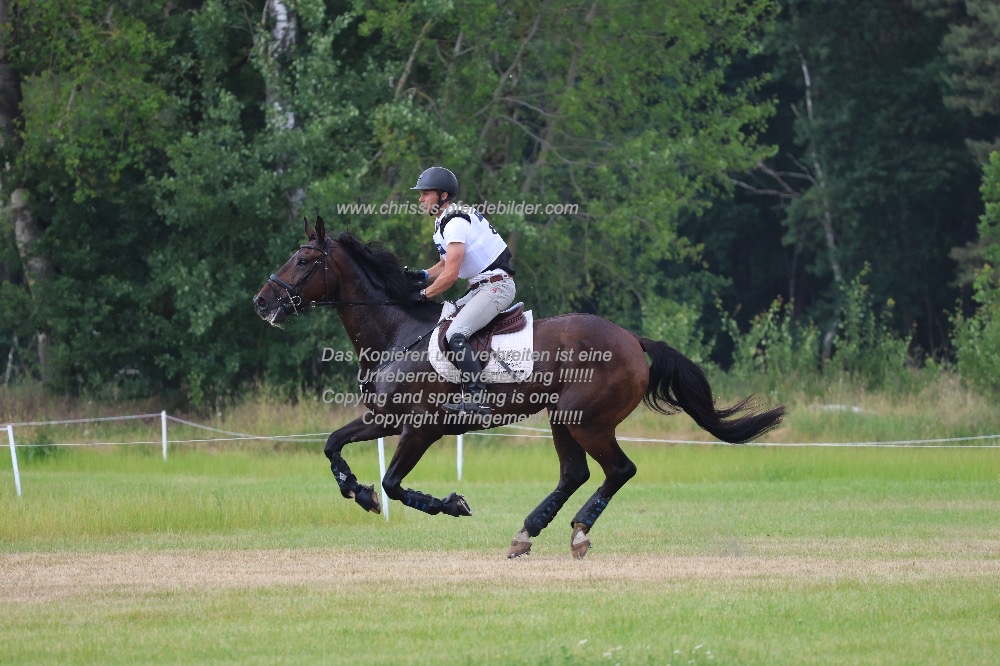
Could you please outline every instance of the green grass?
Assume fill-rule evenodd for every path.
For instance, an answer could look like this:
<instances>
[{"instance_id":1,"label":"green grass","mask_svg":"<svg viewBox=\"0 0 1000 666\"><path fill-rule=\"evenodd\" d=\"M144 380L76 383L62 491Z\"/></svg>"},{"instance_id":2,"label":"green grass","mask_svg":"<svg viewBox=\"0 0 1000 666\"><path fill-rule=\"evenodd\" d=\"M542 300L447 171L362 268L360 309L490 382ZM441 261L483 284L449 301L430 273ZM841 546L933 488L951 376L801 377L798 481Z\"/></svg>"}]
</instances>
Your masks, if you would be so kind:
<instances>
[{"instance_id":1,"label":"green grass","mask_svg":"<svg viewBox=\"0 0 1000 666\"><path fill-rule=\"evenodd\" d=\"M554 486L558 468L551 444L469 437L463 482L456 480L453 442L437 443L407 480L407 485L440 495L455 489L466 494L476 513L465 519L422 515L392 503L389 523L340 497L320 451L275 453L269 449L207 451L181 447L164 463L157 448L77 449L23 465L24 497L15 497L7 457L0 489L0 602L0 663L99 663L572 664L835 664L991 663L1000 646L994 622L1000 614L1000 544L995 527L1000 510L1000 451L985 449L839 449L626 445L640 472L617 496L592 533L596 546L582 563L568 556L569 516L599 484L599 470L521 561L507 561L502 554L524 516ZM167 573L155 585L125 578L120 583L66 583L26 601L17 581L36 558L80 559L84 580L102 563L168 557L166 565L203 555L218 567L255 555L270 563L235 584L222 584L211 567L187 587ZM375 445L356 444L345 452L362 481L376 481ZM319 566L316 572L261 582L259 571L293 572L300 559Z\"/></svg>"},{"instance_id":2,"label":"green grass","mask_svg":"<svg viewBox=\"0 0 1000 666\"><path fill-rule=\"evenodd\" d=\"M54 447L69 442L159 441L159 422L155 421L17 428L24 495L16 497L6 446L0 462L0 663L617 664L989 664L1000 651L996 620L1000 615L1000 450L957 445L940 448L743 447L622 442L639 473L615 498L592 532L595 547L582 562L569 557L569 518L602 481L599 467L523 559L506 561L505 548L528 512L555 487L559 467L550 440L521 437L467 436L463 482L456 479L454 437L434 445L404 484L439 496L458 490L475 510L470 518L429 517L392 502L389 522L341 498L322 454L322 442L227 442L172 444L165 462L158 446ZM992 403L944 379L918 394L904 397L866 394L845 386L833 387L823 397L791 396L785 425L764 438L776 443L880 441L1000 434L1000 414ZM268 435L329 432L353 416L301 395L297 406L266 393L186 419L229 430ZM1 392L0 422L157 412L157 405L64 404L42 395ZM620 435L677 440L707 439L684 414L667 418L640 409L619 428ZM377 483L378 468L375 442L348 445L344 454L363 483ZM216 435L170 423L172 440Z\"/></svg>"},{"instance_id":3,"label":"green grass","mask_svg":"<svg viewBox=\"0 0 1000 666\"><path fill-rule=\"evenodd\" d=\"M15 497L8 457L0 465L6 483L0 483L0 498L4 503L3 544L32 540L43 546L47 538L64 539L90 536L159 533L217 533L225 530L306 528L325 525L379 525L379 521L341 498L321 452L276 453L260 446L242 451L199 452L189 446L162 461L156 448L77 449L22 466L23 499ZM957 447L916 449L694 446L666 446L641 443L625 446L640 471L627 487L626 497L644 496L648 502L695 502L681 514L703 513L698 505L722 507L723 513L709 517L713 525L727 524L733 505L766 500L783 505L774 509L786 522L794 508L829 502L823 513L893 501L883 512L949 500L958 487L958 498L990 500L1000 478L1000 450ZM471 484L469 502L490 505L492 512L511 504L510 494L527 498L503 517L510 531L555 485L559 468L551 443L511 444L471 436L467 439L463 483L457 483L454 439L434 445L405 483L440 495ZM362 482L377 483L378 471L375 443L350 445L344 452ZM602 481L600 468L591 463L592 479L577 495L580 504ZM400 505L389 505L394 519L405 522L412 514L438 524L442 519L404 511ZM850 518L836 513L836 522Z\"/></svg>"},{"instance_id":4,"label":"green grass","mask_svg":"<svg viewBox=\"0 0 1000 666\"><path fill-rule=\"evenodd\" d=\"M4 651L13 663L167 663L496 664L755 664L990 663L998 644L989 617L995 618L996 602L980 584L946 581L949 594L942 594L938 584L772 584L768 583L656 585L634 584L605 589L586 583L524 587L501 583L490 587L425 585L400 590L376 583L366 588L230 590L213 594L150 594L125 608L116 594L90 599L85 608L25 608L6 626Z\"/></svg>"}]
</instances>

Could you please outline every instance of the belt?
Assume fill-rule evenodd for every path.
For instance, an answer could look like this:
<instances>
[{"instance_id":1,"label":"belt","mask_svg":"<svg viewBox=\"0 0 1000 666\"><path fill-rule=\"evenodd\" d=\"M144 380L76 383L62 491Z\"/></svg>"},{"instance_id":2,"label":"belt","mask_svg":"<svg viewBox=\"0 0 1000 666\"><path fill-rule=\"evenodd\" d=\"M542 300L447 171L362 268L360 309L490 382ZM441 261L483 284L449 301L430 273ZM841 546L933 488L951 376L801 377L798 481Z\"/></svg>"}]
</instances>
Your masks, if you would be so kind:
<instances>
[{"instance_id":1,"label":"belt","mask_svg":"<svg viewBox=\"0 0 1000 666\"><path fill-rule=\"evenodd\" d=\"M470 284L470 288L475 288L485 284L501 281L510 277L510 276L504 273L499 273L501 274L496 274L486 279L475 282Z\"/></svg>"}]
</instances>

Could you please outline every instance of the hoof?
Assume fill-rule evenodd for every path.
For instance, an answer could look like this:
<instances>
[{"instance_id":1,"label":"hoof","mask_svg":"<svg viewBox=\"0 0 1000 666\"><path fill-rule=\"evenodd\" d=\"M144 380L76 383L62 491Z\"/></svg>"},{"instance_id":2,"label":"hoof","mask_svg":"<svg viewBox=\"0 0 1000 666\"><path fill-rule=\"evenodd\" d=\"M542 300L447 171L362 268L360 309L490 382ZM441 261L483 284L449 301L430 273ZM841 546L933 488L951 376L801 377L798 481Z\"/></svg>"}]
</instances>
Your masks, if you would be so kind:
<instances>
[{"instance_id":1,"label":"hoof","mask_svg":"<svg viewBox=\"0 0 1000 666\"><path fill-rule=\"evenodd\" d=\"M588 529L583 523L574 523L571 539L571 551L574 559L582 559L587 553L591 546L591 541L587 533Z\"/></svg>"},{"instance_id":2,"label":"hoof","mask_svg":"<svg viewBox=\"0 0 1000 666\"><path fill-rule=\"evenodd\" d=\"M529 554L532 544L531 539L526 530L523 529L515 535L508 550L507 557L511 559Z\"/></svg>"},{"instance_id":3,"label":"hoof","mask_svg":"<svg viewBox=\"0 0 1000 666\"><path fill-rule=\"evenodd\" d=\"M381 506L378 493L374 491L373 486L360 486L356 492L349 493L356 503L364 509L370 512L377 514L381 514Z\"/></svg>"},{"instance_id":4,"label":"hoof","mask_svg":"<svg viewBox=\"0 0 1000 666\"><path fill-rule=\"evenodd\" d=\"M455 493L451 493L442 500L442 512L455 517L462 516L471 516L473 511L464 497Z\"/></svg>"}]
</instances>

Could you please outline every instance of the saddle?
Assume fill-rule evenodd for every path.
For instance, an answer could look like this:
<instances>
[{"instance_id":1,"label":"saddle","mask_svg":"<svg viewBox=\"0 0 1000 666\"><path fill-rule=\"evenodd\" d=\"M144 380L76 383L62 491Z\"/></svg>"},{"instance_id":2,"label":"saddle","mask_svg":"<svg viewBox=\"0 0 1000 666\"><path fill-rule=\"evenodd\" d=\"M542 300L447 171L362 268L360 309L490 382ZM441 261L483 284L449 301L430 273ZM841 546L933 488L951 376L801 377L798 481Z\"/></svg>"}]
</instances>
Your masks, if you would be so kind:
<instances>
[{"instance_id":1,"label":"saddle","mask_svg":"<svg viewBox=\"0 0 1000 666\"><path fill-rule=\"evenodd\" d=\"M469 343L477 357L485 361L484 356L488 357L489 353L492 349L492 340L494 335L519 332L525 328L527 321L524 315L524 303L520 302L500 313L470 337ZM452 350L448 349L446 333L453 320L447 319L440 324L438 335L438 344L442 354L450 354Z\"/></svg>"}]
</instances>

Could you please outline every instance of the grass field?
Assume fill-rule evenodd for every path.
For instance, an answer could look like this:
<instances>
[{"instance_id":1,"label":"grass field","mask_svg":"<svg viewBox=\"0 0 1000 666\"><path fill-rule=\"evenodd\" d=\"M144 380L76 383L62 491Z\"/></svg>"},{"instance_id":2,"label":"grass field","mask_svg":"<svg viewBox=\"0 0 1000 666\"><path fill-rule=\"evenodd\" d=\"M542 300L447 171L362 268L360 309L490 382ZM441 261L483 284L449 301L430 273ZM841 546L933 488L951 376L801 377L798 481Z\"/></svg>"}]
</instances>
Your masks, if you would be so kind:
<instances>
[{"instance_id":1,"label":"grass field","mask_svg":"<svg viewBox=\"0 0 1000 666\"><path fill-rule=\"evenodd\" d=\"M582 562L569 556L569 518L599 484L599 469L521 560L506 560L505 549L527 513L555 486L558 463L546 440L467 437L463 482L456 481L454 440L435 444L405 484L440 496L453 490L466 494L473 517L426 516L393 503L388 522L339 497L320 445L177 445L163 462L157 446L45 449L22 462L23 498L14 493L8 454L0 459L0 663L661 664L993 664L1000 647L1000 450L965 447L902 449L625 444L640 472L616 497L591 533L595 546ZM849 441L866 432L897 438L928 436L934 424L876 404L874 411L795 410L776 440ZM623 434L693 437L688 419L637 416ZM355 444L344 451L362 482L377 481L375 444ZM935 435L978 435L954 407L941 413ZM262 424L225 421L218 425L260 433ZM70 435L46 432L24 435L52 443ZM111 441L128 433L90 432L88 436ZM302 422L298 432L322 431L318 424Z\"/></svg>"}]
</instances>

